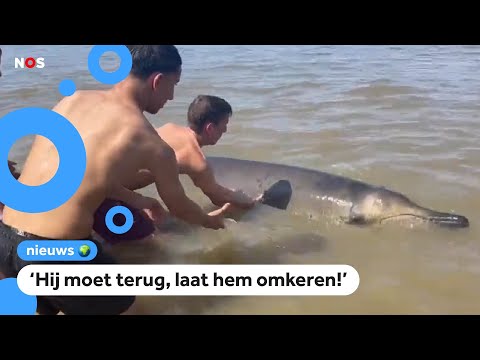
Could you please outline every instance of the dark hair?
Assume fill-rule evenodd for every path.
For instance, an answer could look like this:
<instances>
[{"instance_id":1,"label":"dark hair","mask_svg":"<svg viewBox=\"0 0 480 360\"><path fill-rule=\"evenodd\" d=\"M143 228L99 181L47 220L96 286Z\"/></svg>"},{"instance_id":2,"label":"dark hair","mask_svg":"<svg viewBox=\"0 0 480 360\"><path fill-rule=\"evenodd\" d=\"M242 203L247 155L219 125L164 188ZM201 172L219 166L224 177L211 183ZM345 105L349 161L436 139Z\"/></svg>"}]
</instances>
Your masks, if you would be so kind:
<instances>
[{"instance_id":1,"label":"dark hair","mask_svg":"<svg viewBox=\"0 0 480 360\"><path fill-rule=\"evenodd\" d=\"M177 48L173 45L127 45L128 48L132 56L132 65L131 74L140 78L145 79L153 73L155 72L172 73L179 71L182 64L182 60Z\"/></svg>"},{"instance_id":2,"label":"dark hair","mask_svg":"<svg viewBox=\"0 0 480 360\"><path fill-rule=\"evenodd\" d=\"M211 122L216 125L227 116L231 116L233 112L230 104L225 100L219 97L210 95L198 95L189 106L188 111L188 117L187 117L189 125L195 132L200 133L207 122Z\"/></svg>"}]
</instances>

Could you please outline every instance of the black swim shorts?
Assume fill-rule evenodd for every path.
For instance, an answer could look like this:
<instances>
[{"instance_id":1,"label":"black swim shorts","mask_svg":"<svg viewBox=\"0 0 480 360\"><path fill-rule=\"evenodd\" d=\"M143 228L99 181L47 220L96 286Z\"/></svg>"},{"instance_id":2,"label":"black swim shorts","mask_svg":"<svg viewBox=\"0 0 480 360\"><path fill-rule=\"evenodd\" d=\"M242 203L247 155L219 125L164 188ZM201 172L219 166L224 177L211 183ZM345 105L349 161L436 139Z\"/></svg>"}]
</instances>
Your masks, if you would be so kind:
<instances>
[{"instance_id":1,"label":"black swim shorts","mask_svg":"<svg viewBox=\"0 0 480 360\"><path fill-rule=\"evenodd\" d=\"M37 313L44 315L55 315L61 311L66 315L117 315L126 311L135 302L135 296L37 296ZM8 226L0 221L0 271L8 278L15 278L22 268L34 262L25 261L18 257L17 252L17 248L20 243L25 240L48 240L35 235L25 233ZM84 264L116 264L115 259L104 251L101 245L98 241L92 239L88 239L96 244L98 250L96 258ZM43 264L68 264L68 262L40 262Z\"/></svg>"}]
</instances>

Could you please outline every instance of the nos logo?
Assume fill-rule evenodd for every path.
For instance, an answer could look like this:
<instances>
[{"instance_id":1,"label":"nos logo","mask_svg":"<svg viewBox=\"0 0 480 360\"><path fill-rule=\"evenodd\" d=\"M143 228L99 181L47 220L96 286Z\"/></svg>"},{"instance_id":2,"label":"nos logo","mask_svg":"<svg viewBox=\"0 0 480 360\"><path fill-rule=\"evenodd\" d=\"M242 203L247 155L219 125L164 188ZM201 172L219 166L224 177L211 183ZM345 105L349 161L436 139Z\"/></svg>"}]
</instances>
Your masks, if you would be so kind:
<instances>
[{"instance_id":1,"label":"nos logo","mask_svg":"<svg viewBox=\"0 0 480 360\"><path fill-rule=\"evenodd\" d=\"M42 57L35 58L31 57L23 58L19 58L15 57L15 69L19 68L24 69L25 67L30 69L35 67L38 68L44 68L45 66L44 58Z\"/></svg>"}]
</instances>

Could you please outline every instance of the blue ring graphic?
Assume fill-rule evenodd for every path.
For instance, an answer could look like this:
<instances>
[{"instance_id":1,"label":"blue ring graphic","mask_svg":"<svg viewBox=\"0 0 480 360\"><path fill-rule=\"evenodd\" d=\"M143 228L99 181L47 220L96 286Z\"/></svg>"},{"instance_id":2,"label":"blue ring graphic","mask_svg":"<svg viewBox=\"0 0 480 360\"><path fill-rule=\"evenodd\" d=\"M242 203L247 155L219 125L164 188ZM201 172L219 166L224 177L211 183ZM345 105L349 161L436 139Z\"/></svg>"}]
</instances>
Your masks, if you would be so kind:
<instances>
[{"instance_id":1,"label":"blue ring graphic","mask_svg":"<svg viewBox=\"0 0 480 360\"><path fill-rule=\"evenodd\" d=\"M102 83L110 85L116 84L126 78L130 73L132 66L132 57L130 51L125 45L96 45L91 50L88 57L88 67L91 74L96 80ZM112 51L118 55L120 59L120 65L116 72L105 72L100 65L100 59L103 54L108 51Z\"/></svg>"},{"instance_id":2,"label":"blue ring graphic","mask_svg":"<svg viewBox=\"0 0 480 360\"><path fill-rule=\"evenodd\" d=\"M108 229L112 232L116 234L123 234L127 232L132 228L134 221L133 215L131 211L127 208L123 206L113 206L107 213L105 217L105 222ZM121 226L117 226L113 221L114 216L118 214L123 214L126 219L125 224Z\"/></svg>"},{"instance_id":3,"label":"blue ring graphic","mask_svg":"<svg viewBox=\"0 0 480 360\"><path fill-rule=\"evenodd\" d=\"M48 109L31 107L14 111L0 118L0 202L18 211L29 213L35 213L49 211L59 207L71 198L82 183L86 168L86 152L83 141L76 128L63 116ZM17 140L25 136L34 134L40 135L49 139L56 147L59 157L59 165L56 173L50 181L38 186L27 186L16 180L8 169L8 153Z\"/></svg>"}]
</instances>

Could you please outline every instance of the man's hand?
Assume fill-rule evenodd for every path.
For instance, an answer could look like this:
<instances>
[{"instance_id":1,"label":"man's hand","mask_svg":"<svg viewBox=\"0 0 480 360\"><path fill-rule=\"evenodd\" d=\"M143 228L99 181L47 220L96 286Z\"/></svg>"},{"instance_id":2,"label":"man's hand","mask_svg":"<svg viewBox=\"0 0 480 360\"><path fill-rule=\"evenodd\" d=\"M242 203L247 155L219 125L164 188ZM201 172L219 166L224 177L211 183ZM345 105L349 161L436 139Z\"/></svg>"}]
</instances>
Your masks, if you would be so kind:
<instances>
[{"instance_id":1,"label":"man's hand","mask_svg":"<svg viewBox=\"0 0 480 360\"><path fill-rule=\"evenodd\" d=\"M231 205L232 204L228 203L221 208L213 211L208 214L207 219L203 225L204 227L209 228L216 230L225 228L224 219L225 213L230 209Z\"/></svg>"},{"instance_id":2,"label":"man's hand","mask_svg":"<svg viewBox=\"0 0 480 360\"><path fill-rule=\"evenodd\" d=\"M142 210L155 224L159 225L163 223L168 215L167 211L163 207L160 202L156 199L144 196L142 200Z\"/></svg>"},{"instance_id":3,"label":"man's hand","mask_svg":"<svg viewBox=\"0 0 480 360\"><path fill-rule=\"evenodd\" d=\"M108 197L114 200L118 200L122 201L135 208L144 212L146 216L152 220L156 224L161 224L165 219L168 214L158 200L150 197L145 196L141 194L126 188L120 184L114 184L110 187Z\"/></svg>"},{"instance_id":4,"label":"man's hand","mask_svg":"<svg viewBox=\"0 0 480 360\"><path fill-rule=\"evenodd\" d=\"M232 202L236 205L235 206L241 209L251 209L257 202L257 200L252 198L246 194L243 190L233 190L233 198Z\"/></svg>"}]
</instances>

